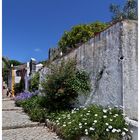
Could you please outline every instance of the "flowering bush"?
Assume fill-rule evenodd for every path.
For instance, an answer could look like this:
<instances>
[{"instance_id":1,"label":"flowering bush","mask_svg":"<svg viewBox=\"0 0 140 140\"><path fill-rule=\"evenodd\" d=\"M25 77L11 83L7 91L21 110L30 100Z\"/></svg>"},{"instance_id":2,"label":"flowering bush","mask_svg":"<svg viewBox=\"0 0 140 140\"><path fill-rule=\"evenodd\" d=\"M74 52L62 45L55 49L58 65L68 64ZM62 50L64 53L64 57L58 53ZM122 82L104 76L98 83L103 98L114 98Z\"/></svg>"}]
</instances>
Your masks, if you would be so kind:
<instances>
[{"instance_id":1,"label":"flowering bush","mask_svg":"<svg viewBox=\"0 0 140 140\"><path fill-rule=\"evenodd\" d=\"M23 92L21 93L19 94L21 95L16 96L15 99L17 101L25 100L30 98L34 95L29 92Z\"/></svg>"},{"instance_id":2,"label":"flowering bush","mask_svg":"<svg viewBox=\"0 0 140 140\"><path fill-rule=\"evenodd\" d=\"M93 105L92 106L78 109L79 108L71 110L73 111L62 112L58 114L57 115L52 113L48 119L50 119L54 122L55 122L57 126L61 128L61 132L64 139L73 140L77 139L79 137L84 136L88 136L92 138L94 140L103 140L120 139L124 136L128 135L130 132L128 128L128 124L125 122L124 117L122 114L122 111L117 109L118 108L105 108L105 109L99 106Z\"/></svg>"}]
</instances>

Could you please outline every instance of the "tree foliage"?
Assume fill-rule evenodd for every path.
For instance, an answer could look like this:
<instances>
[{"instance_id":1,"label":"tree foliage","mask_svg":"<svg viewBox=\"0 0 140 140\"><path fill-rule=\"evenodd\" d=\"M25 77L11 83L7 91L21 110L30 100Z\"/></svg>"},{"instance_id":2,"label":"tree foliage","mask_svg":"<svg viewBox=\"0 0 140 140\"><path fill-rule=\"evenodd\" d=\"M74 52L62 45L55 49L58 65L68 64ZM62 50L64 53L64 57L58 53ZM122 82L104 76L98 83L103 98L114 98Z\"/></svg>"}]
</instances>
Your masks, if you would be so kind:
<instances>
[{"instance_id":1,"label":"tree foliage","mask_svg":"<svg viewBox=\"0 0 140 140\"><path fill-rule=\"evenodd\" d=\"M9 60L10 65L13 64L13 66L17 66L22 64L22 63L16 60Z\"/></svg>"},{"instance_id":2,"label":"tree foliage","mask_svg":"<svg viewBox=\"0 0 140 140\"><path fill-rule=\"evenodd\" d=\"M113 13L112 20L128 19L132 20L136 20L138 19L137 6L137 1L135 0L127 0L123 6L122 8L120 5L112 4L110 6L110 11Z\"/></svg>"},{"instance_id":3,"label":"tree foliage","mask_svg":"<svg viewBox=\"0 0 140 140\"><path fill-rule=\"evenodd\" d=\"M8 60L7 58L3 57L2 56L3 66L4 66L2 70L2 75L3 79L6 83L7 85L8 83L8 76L10 71L11 65L12 64L15 66L22 64L22 63L16 60Z\"/></svg>"},{"instance_id":4,"label":"tree foliage","mask_svg":"<svg viewBox=\"0 0 140 140\"><path fill-rule=\"evenodd\" d=\"M63 35L58 44L61 49L64 53L73 48L75 48L81 44L86 42L97 33L105 29L108 25L104 23L98 22L99 21L89 24L82 24L75 26L72 27L70 31L65 31Z\"/></svg>"}]
</instances>

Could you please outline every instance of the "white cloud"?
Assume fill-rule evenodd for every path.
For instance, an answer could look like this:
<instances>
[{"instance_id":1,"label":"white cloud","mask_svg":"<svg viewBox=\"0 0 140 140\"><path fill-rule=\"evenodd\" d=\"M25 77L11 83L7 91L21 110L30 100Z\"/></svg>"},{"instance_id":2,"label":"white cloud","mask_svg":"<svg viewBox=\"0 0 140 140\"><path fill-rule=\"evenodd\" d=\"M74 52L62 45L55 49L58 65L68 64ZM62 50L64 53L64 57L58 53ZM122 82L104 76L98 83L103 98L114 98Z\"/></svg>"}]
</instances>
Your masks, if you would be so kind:
<instances>
[{"instance_id":1,"label":"white cloud","mask_svg":"<svg viewBox=\"0 0 140 140\"><path fill-rule=\"evenodd\" d=\"M35 50L33 51L37 52L41 51L40 48L33 49Z\"/></svg>"}]
</instances>

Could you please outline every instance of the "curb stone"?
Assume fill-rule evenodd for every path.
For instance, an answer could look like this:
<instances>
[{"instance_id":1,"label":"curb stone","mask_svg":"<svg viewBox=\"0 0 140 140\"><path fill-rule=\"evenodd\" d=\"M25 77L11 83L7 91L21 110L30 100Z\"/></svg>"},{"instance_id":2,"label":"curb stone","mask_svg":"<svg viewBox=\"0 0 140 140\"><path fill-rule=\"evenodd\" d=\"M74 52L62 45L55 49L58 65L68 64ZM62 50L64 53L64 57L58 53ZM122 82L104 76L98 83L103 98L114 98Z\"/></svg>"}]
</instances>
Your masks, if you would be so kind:
<instances>
[{"instance_id":1,"label":"curb stone","mask_svg":"<svg viewBox=\"0 0 140 140\"><path fill-rule=\"evenodd\" d=\"M35 126L40 127L45 125L42 123L37 123L35 124L30 124L20 125L10 126L6 126L2 127L2 130L17 129L20 128L33 127L37 127Z\"/></svg>"}]
</instances>

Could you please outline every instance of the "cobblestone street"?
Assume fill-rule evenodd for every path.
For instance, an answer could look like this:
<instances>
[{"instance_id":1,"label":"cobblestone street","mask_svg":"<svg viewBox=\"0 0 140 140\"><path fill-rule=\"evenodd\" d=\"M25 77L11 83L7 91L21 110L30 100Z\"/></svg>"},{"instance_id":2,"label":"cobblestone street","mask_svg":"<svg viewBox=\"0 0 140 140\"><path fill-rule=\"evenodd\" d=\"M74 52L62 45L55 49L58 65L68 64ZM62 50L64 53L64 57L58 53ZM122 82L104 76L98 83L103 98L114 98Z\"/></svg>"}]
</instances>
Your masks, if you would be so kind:
<instances>
[{"instance_id":1,"label":"cobblestone street","mask_svg":"<svg viewBox=\"0 0 140 140\"><path fill-rule=\"evenodd\" d=\"M49 130L48 128L44 127L44 124L41 125L37 123L39 122L34 122L30 121L28 116L22 111L22 108L16 107L15 106L14 101L9 98L4 97L2 101L2 140L60 140L57 135Z\"/></svg>"}]
</instances>

